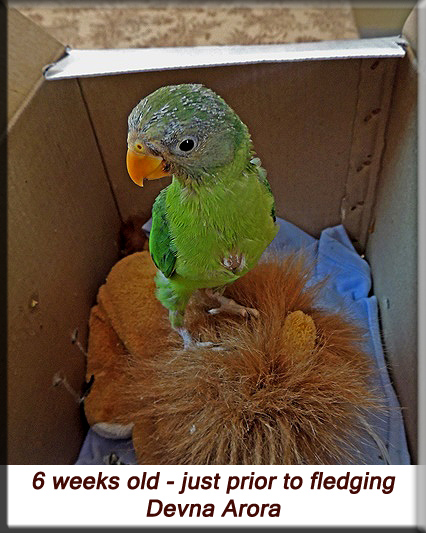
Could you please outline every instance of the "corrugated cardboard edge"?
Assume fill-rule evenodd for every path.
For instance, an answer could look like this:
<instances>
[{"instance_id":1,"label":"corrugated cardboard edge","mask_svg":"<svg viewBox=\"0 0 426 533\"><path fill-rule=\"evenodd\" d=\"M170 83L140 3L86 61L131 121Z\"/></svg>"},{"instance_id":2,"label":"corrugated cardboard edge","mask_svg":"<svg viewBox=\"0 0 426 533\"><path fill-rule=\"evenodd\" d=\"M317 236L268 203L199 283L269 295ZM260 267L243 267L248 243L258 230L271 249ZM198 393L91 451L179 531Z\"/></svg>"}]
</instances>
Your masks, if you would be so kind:
<instances>
[{"instance_id":1,"label":"corrugated cardboard edge","mask_svg":"<svg viewBox=\"0 0 426 533\"><path fill-rule=\"evenodd\" d=\"M407 18L405 22L402 30L402 34L409 44L411 50L416 57L417 55L418 28L418 18L417 7L414 7Z\"/></svg>"},{"instance_id":2,"label":"corrugated cardboard edge","mask_svg":"<svg viewBox=\"0 0 426 533\"><path fill-rule=\"evenodd\" d=\"M85 49L68 49L68 54L45 70L45 79L54 80L68 78L97 76L151 71L214 66L295 61L383 57L402 57L405 53L403 46L405 40L398 36L392 37L317 42L263 45L223 45L211 46L116 49Z\"/></svg>"}]
</instances>

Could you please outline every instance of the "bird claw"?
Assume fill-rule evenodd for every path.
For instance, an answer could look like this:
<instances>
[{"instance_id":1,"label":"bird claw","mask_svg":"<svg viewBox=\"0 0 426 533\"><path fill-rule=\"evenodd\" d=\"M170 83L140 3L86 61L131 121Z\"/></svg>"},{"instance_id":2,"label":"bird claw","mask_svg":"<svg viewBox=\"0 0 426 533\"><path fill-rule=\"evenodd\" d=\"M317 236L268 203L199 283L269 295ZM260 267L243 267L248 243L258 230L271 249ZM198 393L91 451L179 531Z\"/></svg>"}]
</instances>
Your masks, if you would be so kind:
<instances>
[{"instance_id":1,"label":"bird claw","mask_svg":"<svg viewBox=\"0 0 426 533\"><path fill-rule=\"evenodd\" d=\"M229 302L221 303L221 306L217 308L213 308L207 311L212 315L216 315L223 312L227 312L239 315L245 318L252 316L255 318L259 318L260 314L258 310L253 308L245 307L238 304L235 301L231 300Z\"/></svg>"},{"instance_id":2,"label":"bird claw","mask_svg":"<svg viewBox=\"0 0 426 533\"><path fill-rule=\"evenodd\" d=\"M224 349L221 345L210 341L193 341L193 343L184 348L186 349L203 348L209 348L214 351L223 351Z\"/></svg>"},{"instance_id":3,"label":"bird claw","mask_svg":"<svg viewBox=\"0 0 426 533\"><path fill-rule=\"evenodd\" d=\"M219 344L209 341L196 341L188 331L184 328L178 328L177 331L182 338L184 343L184 350L192 349L197 348L210 348L216 351L224 349Z\"/></svg>"},{"instance_id":4,"label":"bird claw","mask_svg":"<svg viewBox=\"0 0 426 533\"><path fill-rule=\"evenodd\" d=\"M197 342L194 344L198 347L207 347L211 349L213 351L221 351L225 350L222 345L212 342L208 341L206 342Z\"/></svg>"},{"instance_id":5,"label":"bird claw","mask_svg":"<svg viewBox=\"0 0 426 533\"><path fill-rule=\"evenodd\" d=\"M215 346L219 346L217 344L211 341L194 341L193 344L194 345L198 347L204 347L211 348Z\"/></svg>"}]
</instances>

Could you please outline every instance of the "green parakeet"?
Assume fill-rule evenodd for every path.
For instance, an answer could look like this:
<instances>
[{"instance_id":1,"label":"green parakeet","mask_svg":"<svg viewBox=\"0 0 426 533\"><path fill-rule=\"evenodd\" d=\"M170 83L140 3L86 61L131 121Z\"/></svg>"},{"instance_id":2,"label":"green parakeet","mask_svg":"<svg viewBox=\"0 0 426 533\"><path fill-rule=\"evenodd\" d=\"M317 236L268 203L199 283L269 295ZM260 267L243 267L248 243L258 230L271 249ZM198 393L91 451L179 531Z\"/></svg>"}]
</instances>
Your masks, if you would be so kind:
<instances>
[{"instance_id":1,"label":"green parakeet","mask_svg":"<svg viewBox=\"0 0 426 533\"><path fill-rule=\"evenodd\" d=\"M214 314L223 310L245 314L258 315L256 310L244 307L222 295L226 285L241 277L255 265L278 231L275 219L274 199L264 170L254 151L248 128L219 95L200 84L182 84L162 87L141 100L131 112L128 119L128 134L127 169L133 181L142 187L144 179L156 179L166 176L173 176L171 184L160 192L153 206L149 248L153 261L159 270L156 276L157 297L168 310L172 327L180 333L187 347L193 341L184 326L184 312L192 293L198 289L204 289L220 303L220 307L209 311Z\"/></svg>"}]
</instances>

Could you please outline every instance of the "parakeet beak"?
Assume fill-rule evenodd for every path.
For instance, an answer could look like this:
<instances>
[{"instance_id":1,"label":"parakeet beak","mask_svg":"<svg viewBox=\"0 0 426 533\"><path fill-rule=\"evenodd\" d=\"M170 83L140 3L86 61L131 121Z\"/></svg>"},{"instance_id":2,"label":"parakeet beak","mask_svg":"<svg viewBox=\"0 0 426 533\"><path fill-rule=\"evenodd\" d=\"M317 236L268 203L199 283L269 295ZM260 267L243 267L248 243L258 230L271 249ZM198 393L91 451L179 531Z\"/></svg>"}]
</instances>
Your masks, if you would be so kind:
<instances>
[{"instance_id":1,"label":"parakeet beak","mask_svg":"<svg viewBox=\"0 0 426 533\"><path fill-rule=\"evenodd\" d=\"M153 180L168 176L171 174L165 170L166 164L162 158L143 152L137 153L132 150L128 149L126 159L127 168L129 175L133 181L133 182L142 187L144 179Z\"/></svg>"}]
</instances>

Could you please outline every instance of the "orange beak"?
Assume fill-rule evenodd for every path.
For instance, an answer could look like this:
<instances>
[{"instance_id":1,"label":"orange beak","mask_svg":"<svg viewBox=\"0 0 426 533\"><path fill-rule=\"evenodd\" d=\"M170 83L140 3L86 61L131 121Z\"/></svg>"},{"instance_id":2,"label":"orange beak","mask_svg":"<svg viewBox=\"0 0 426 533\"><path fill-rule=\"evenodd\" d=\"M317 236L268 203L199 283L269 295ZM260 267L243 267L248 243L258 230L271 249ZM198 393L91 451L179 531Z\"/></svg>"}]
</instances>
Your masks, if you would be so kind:
<instances>
[{"instance_id":1,"label":"orange beak","mask_svg":"<svg viewBox=\"0 0 426 533\"><path fill-rule=\"evenodd\" d=\"M137 153L129 149L128 148L126 159L127 168L129 175L133 181L133 182L142 187L144 179L153 180L168 176L171 174L165 171L165 163L162 158L144 153Z\"/></svg>"}]
</instances>

